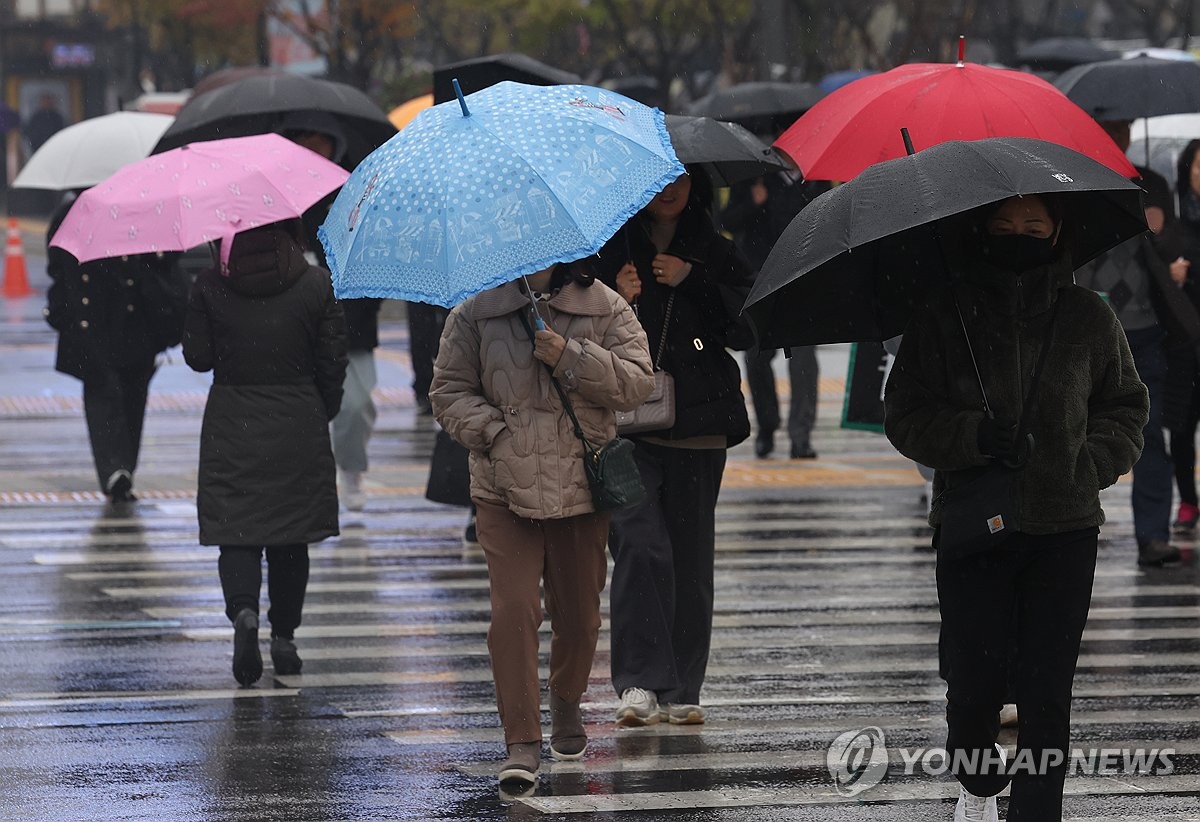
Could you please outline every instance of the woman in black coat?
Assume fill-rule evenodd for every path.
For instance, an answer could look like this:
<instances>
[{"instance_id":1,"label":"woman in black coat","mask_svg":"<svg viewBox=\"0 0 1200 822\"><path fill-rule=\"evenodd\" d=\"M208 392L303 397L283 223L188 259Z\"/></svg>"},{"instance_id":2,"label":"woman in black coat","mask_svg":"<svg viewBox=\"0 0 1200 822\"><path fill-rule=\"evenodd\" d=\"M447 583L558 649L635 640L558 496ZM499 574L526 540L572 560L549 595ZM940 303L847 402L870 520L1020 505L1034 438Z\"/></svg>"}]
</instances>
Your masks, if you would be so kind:
<instances>
[{"instance_id":1,"label":"woman in black coat","mask_svg":"<svg viewBox=\"0 0 1200 822\"><path fill-rule=\"evenodd\" d=\"M1200 501L1197 496L1195 435L1200 415L1200 368L1195 347L1186 341L1169 349L1163 421L1170 434L1169 448L1174 466L1180 504L1174 528L1179 533L1194 533L1200 518ZM1159 250L1169 266L1172 279L1196 307L1200 310L1200 155L1200 140L1191 140L1180 155L1177 166L1178 219L1169 223L1158 237Z\"/></svg>"},{"instance_id":2,"label":"woman in black coat","mask_svg":"<svg viewBox=\"0 0 1200 822\"><path fill-rule=\"evenodd\" d=\"M329 440L329 423L339 410L347 358L342 310L334 297L328 272L304 261L299 221L285 221L238 234L233 241L227 275L210 269L199 277L192 291L183 343L185 360L195 371L214 373L201 432L198 505L201 544L220 546L219 571L229 619L235 624L233 674L243 686L259 680L263 669L257 638L262 553L266 549L272 633L271 654L276 674L297 674L302 666L292 638L300 622L309 569L308 544L339 533L334 461Z\"/></svg>"},{"instance_id":3,"label":"woman in black coat","mask_svg":"<svg viewBox=\"0 0 1200 822\"><path fill-rule=\"evenodd\" d=\"M656 364L675 378L675 421L672 428L635 435L636 459L649 496L640 507L613 512L609 546L615 562L611 591L613 684L621 699L616 722L627 727L657 723L661 715L676 725L704 722L700 696L708 659L712 618L716 504L728 448L746 439L751 431L737 363L726 348L747 348L752 341L738 314L753 281L753 272L732 243L717 232L710 213L711 183L699 169L672 182L618 232L599 254L601 279L631 303L645 329Z\"/></svg>"},{"instance_id":4,"label":"woman in black coat","mask_svg":"<svg viewBox=\"0 0 1200 822\"><path fill-rule=\"evenodd\" d=\"M83 402L91 449L100 487L111 502L118 505L134 501L133 482L139 454L149 386L156 369L156 355L180 342L187 297L187 276L177 268L178 254L147 254L101 259L81 264L62 248L47 245L47 272L51 280L44 317L58 333L55 369L83 382ZM65 199L50 221L46 239L50 241L75 198Z\"/></svg>"}]
</instances>

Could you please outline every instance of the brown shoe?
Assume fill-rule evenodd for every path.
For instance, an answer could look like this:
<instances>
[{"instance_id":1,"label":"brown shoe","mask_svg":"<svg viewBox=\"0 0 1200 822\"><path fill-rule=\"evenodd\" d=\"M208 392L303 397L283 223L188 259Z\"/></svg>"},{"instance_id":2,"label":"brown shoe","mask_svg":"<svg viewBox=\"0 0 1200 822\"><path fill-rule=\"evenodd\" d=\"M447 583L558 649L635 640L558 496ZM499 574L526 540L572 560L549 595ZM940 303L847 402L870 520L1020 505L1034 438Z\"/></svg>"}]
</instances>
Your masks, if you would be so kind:
<instances>
[{"instance_id":1,"label":"brown shoe","mask_svg":"<svg viewBox=\"0 0 1200 822\"><path fill-rule=\"evenodd\" d=\"M498 779L502 786L518 791L536 785L537 773L540 767L540 758L541 742L527 742L525 743L514 743L507 746L508 757L501 767L499 772Z\"/></svg>"},{"instance_id":2,"label":"brown shoe","mask_svg":"<svg viewBox=\"0 0 1200 822\"><path fill-rule=\"evenodd\" d=\"M561 761L574 761L582 758L586 750L588 740L582 723L579 699L569 702L551 693L550 701L552 728L550 751L554 758Z\"/></svg>"},{"instance_id":3,"label":"brown shoe","mask_svg":"<svg viewBox=\"0 0 1200 822\"><path fill-rule=\"evenodd\" d=\"M1139 544L1138 561L1139 566L1156 567L1181 562L1181 555L1178 549L1164 540L1152 539Z\"/></svg>"}]
</instances>

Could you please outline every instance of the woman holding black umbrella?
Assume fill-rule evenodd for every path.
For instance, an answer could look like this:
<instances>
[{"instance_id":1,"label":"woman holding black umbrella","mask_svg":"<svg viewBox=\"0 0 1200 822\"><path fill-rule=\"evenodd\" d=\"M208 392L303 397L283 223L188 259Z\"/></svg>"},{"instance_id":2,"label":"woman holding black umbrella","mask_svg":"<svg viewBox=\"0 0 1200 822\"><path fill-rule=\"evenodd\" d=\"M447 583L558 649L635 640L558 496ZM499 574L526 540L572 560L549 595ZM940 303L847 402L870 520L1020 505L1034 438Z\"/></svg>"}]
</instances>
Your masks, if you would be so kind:
<instances>
[{"instance_id":1,"label":"woman holding black umbrella","mask_svg":"<svg viewBox=\"0 0 1200 822\"><path fill-rule=\"evenodd\" d=\"M939 648L947 692L948 749L962 786L955 820L997 820L996 795L1012 780L1008 820L1059 820L1069 753L1072 681L1090 601L1100 524L1105 521L1098 494L1129 470L1140 453L1149 400L1116 317L1096 293L1072 283L1072 261L1064 238L1072 225L1054 195L1013 197L981 210L965 241L964 275L952 286L935 289L910 320L887 385L885 430L900 453L936 469L931 525L938 554L937 581L942 624ZM999 534L1008 528L1007 541L980 549L964 548L948 539L950 518L970 482L1003 463L1019 473L1008 489L1014 509L1007 524L983 517ZM1021 713L1017 758L1006 773L994 748L1013 644L1013 677ZM963 756L980 767L960 767Z\"/></svg>"}]
</instances>

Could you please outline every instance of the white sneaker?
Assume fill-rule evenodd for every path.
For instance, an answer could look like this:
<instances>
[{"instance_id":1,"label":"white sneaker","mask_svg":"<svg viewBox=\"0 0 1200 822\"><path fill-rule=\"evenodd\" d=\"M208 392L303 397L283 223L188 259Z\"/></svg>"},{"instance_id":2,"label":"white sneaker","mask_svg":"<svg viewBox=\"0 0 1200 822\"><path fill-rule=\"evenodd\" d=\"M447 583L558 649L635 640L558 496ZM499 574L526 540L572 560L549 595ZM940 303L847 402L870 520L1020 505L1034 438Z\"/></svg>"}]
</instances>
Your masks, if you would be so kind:
<instances>
[{"instance_id":1,"label":"white sneaker","mask_svg":"<svg viewBox=\"0 0 1200 822\"><path fill-rule=\"evenodd\" d=\"M365 503L365 498L361 488L362 473L353 471L343 471L339 469L338 474L339 495L345 508L350 511L362 511Z\"/></svg>"},{"instance_id":2,"label":"white sneaker","mask_svg":"<svg viewBox=\"0 0 1200 822\"><path fill-rule=\"evenodd\" d=\"M632 687L625 690L622 694L619 708L616 713L616 724L621 727L639 727L658 723L660 718L657 697L655 693L641 688Z\"/></svg>"},{"instance_id":3,"label":"white sneaker","mask_svg":"<svg viewBox=\"0 0 1200 822\"><path fill-rule=\"evenodd\" d=\"M979 797L970 793L960 785L960 793L954 816L954 822L999 822L997 800L995 796L985 797ZM1002 763L1006 761L1006 752L1001 746L995 745Z\"/></svg>"},{"instance_id":4,"label":"white sneaker","mask_svg":"<svg viewBox=\"0 0 1200 822\"><path fill-rule=\"evenodd\" d=\"M706 716L704 708L697 704L674 704L659 703L659 718L674 725L689 725L704 724Z\"/></svg>"},{"instance_id":5,"label":"white sneaker","mask_svg":"<svg viewBox=\"0 0 1200 822\"><path fill-rule=\"evenodd\" d=\"M1007 703L1002 706L999 715L999 721L1002 728L1018 727L1018 713L1017 706L1011 703Z\"/></svg>"}]
</instances>

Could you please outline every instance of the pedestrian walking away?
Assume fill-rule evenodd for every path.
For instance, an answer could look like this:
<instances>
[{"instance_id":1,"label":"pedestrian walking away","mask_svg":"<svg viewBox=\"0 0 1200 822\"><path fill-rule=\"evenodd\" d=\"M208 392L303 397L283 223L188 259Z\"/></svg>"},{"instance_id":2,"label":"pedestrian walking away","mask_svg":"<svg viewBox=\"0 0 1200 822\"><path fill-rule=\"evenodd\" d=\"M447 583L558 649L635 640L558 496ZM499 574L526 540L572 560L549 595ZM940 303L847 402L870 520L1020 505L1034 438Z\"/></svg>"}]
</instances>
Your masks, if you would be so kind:
<instances>
[{"instance_id":1,"label":"pedestrian walking away","mask_svg":"<svg viewBox=\"0 0 1200 822\"><path fill-rule=\"evenodd\" d=\"M726 348L746 349L751 344L749 329L739 321L740 308L752 284L752 270L731 241L718 234L710 212L711 184L704 172L689 166L689 172L665 188L600 250L603 279L633 306L657 353L662 348L661 367L675 379L675 419L670 429L634 434L635 455L648 498L642 505L614 512L609 543L614 562L610 599L612 682L621 700L615 719L622 726L653 724L663 718L675 723L703 723L706 714L700 700L710 647L714 589L715 510L728 450L751 434L738 365Z\"/></svg>"},{"instance_id":2,"label":"pedestrian walking away","mask_svg":"<svg viewBox=\"0 0 1200 822\"><path fill-rule=\"evenodd\" d=\"M201 434L197 504L201 544L221 546L218 565L227 616L234 625L233 675L245 687L259 680L263 671L258 639L262 559L265 548L268 571L270 649L275 675L299 674L303 665L293 638L301 620L309 568L308 545L338 534L338 507L329 424L340 408L347 360L342 309L334 297L329 273L304 259L302 221L294 218L235 235L226 275L215 268L201 274L192 289L183 344L185 360L196 371L213 373Z\"/></svg>"},{"instance_id":3,"label":"pedestrian walking away","mask_svg":"<svg viewBox=\"0 0 1200 822\"><path fill-rule=\"evenodd\" d=\"M552 628L548 681L551 719L550 754L557 760L577 760L588 746L579 706L592 666L601 623L600 598L607 572L605 553L611 515L595 510L584 467L584 451L552 380L559 381L589 442L602 445L616 436L615 411L635 408L653 389L652 365L645 335L625 300L594 279L586 262L556 265L527 277L528 287L513 281L474 296L451 311L440 345L429 396L435 416L446 432L470 451L471 497L476 507L476 532L487 561L491 608L488 642L499 713L508 754L497 775L501 783L522 791L533 788L539 768L542 736L538 666L538 631L543 616L539 585L543 585ZM531 296L536 303L536 316L531 316Z\"/></svg>"},{"instance_id":4,"label":"pedestrian walking away","mask_svg":"<svg viewBox=\"0 0 1200 822\"><path fill-rule=\"evenodd\" d=\"M1061 818L1063 788L1069 760L1072 683L1090 602L1100 525L1105 521L1098 493L1131 469L1140 455L1150 402L1117 317L1097 294L1072 282L1072 263L1063 238L1072 228L1072 215L1053 194L1010 198L977 212L963 241L962 277L933 291L909 322L888 381L885 397L885 433L901 453L936 470L931 517L937 554L936 578L941 619L939 657L947 689L947 748L961 787L955 820L997 820L996 794L1012 781L1007 820L1047 822ZM947 540L947 527L968 484L1001 465L1010 466L1013 522L998 523L1005 542L971 551ZM1018 760L1027 757L1039 767L1006 774L995 747L1011 664L1019 715ZM1057 766L1046 758L1054 750L1066 756Z\"/></svg>"},{"instance_id":5,"label":"pedestrian walking away","mask_svg":"<svg viewBox=\"0 0 1200 822\"><path fill-rule=\"evenodd\" d=\"M1179 345L1171 347L1167 373L1163 415L1169 434L1169 445L1180 501L1173 527L1176 533L1187 536L1194 534L1200 521L1200 499L1197 494L1195 437L1200 418L1200 357L1195 346ZM1178 218L1167 225L1158 237L1159 252L1166 261L1172 281L1196 308L1200 311L1200 269L1193 271L1194 264L1200 264L1200 140L1193 140L1186 145L1178 160L1176 190L1179 205Z\"/></svg>"},{"instance_id":6,"label":"pedestrian walking away","mask_svg":"<svg viewBox=\"0 0 1200 822\"><path fill-rule=\"evenodd\" d=\"M150 382L155 372L157 355L181 341L190 282L178 265L178 253L143 254L101 259L81 264L71 254L49 243L74 198L66 197L50 221L47 237L47 273L51 280L44 317L59 334L54 368L81 380L88 435L100 489L119 514L136 499L134 484Z\"/></svg>"}]
</instances>

